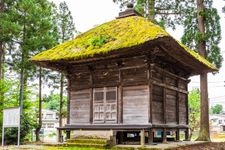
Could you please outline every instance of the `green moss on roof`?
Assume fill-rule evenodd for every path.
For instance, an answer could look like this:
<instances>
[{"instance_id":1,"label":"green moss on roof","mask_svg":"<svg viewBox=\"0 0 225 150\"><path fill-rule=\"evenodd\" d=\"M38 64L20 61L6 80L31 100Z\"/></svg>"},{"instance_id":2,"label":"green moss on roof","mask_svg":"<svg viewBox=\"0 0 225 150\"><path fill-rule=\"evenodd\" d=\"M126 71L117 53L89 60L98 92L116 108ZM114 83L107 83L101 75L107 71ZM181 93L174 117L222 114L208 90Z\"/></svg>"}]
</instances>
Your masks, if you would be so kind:
<instances>
[{"instance_id":1,"label":"green moss on roof","mask_svg":"<svg viewBox=\"0 0 225 150\"><path fill-rule=\"evenodd\" d=\"M218 72L218 68L217 68L211 63L203 57L197 53L193 50L192 50L183 44L179 42L177 43L179 43L181 47L183 47L185 51L186 51L192 56L205 65L214 70L217 70Z\"/></svg>"},{"instance_id":2,"label":"green moss on roof","mask_svg":"<svg viewBox=\"0 0 225 150\"><path fill-rule=\"evenodd\" d=\"M54 47L53 48L40 53L31 58L31 61L49 61L51 62L63 60L71 61L94 57L95 55L108 53L109 52L118 50L122 48L126 48L139 45L152 40L162 37L166 37L171 36L167 32L157 25L150 22L142 17L134 16L132 17L128 17L121 19L117 19L103 24L84 33L72 40L61 44ZM214 70L216 69L212 64L202 57L179 42L181 47L191 55L205 65Z\"/></svg>"},{"instance_id":3,"label":"green moss on roof","mask_svg":"<svg viewBox=\"0 0 225 150\"><path fill-rule=\"evenodd\" d=\"M55 47L49 50L43 52L35 56L30 60L35 61L46 61L69 60L76 60L85 58L92 57L97 54L103 54L113 50L116 50L141 44L148 41L164 36L168 36L168 33L166 32L158 26L148 21L142 17L129 17L121 19L117 19L101 25L82 34L73 40L66 42Z\"/></svg>"}]
</instances>

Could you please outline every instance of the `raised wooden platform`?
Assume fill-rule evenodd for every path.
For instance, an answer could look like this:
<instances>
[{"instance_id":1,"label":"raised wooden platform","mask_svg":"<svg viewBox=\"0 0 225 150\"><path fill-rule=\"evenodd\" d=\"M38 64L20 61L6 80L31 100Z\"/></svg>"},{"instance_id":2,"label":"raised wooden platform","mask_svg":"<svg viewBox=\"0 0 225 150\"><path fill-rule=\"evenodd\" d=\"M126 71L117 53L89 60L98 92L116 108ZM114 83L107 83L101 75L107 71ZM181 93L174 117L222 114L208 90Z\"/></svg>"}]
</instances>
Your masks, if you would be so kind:
<instances>
[{"instance_id":1,"label":"raised wooden platform","mask_svg":"<svg viewBox=\"0 0 225 150\"><path fill-rule=\"evenodd\" d=\"M161 128L170 129L188 129L188 126L186 125L178 125L160 124L156 124L138 125L133 125L115 124L116 125L108 124L92 124L88 125L66 125L63 127L59 127L58 130L65 130L69 131L74 130L139 130L146 129L144 130L155 129L163 129Z\"/></svg>"}]
</instances>

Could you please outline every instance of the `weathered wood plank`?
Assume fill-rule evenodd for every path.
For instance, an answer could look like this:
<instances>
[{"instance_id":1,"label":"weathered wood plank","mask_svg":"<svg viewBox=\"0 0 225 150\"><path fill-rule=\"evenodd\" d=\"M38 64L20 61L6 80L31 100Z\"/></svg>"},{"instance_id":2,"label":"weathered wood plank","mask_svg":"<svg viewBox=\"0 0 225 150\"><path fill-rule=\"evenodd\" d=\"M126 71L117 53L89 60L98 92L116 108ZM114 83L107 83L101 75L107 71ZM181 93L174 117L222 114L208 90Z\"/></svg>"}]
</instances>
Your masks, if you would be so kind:
<instances>
[{"instance_id":1,"label":"weathered wood plank","mask_svg":"<svg viewBox=\"0 0 225 150\"><path fill-rule=\"evenodd\" d=\"M184 81L188 81L188 79L182 77L172 73L166 70L159 67L154 64L151 64L152 68L157 70L157 71L162 73L163 74L167 74L171 76L179 79Z\"/></svg>"},{"instance_id":2,"label":"weathered wood plank","mask_svg":"<svg viewBox=\"0 0 225 150\"><path fill-rule=\"evenodd\" d=\"M138 86L134 87L123 87L123 123L126 124L143 124L148 123L148 98L149 100L148 93L148 86ZM142 95L139 94L141 93Z\"/></svg>"},{"instance_id":3,"label":"weathered wood plank","mask_svg":"<svg viewBox=\"0 0 225 150\"><path fill-rule=\"evenodd\" d=\"M70 109L70 115L71 115L70 119L70 123L72 124L89 123L90 123L90 91L88 88L87 90L77 91L78 92L74 91L72 93L74 94L71 94ZM81 94L82 93L84 94Z\"/></svg>"}]
</instances>

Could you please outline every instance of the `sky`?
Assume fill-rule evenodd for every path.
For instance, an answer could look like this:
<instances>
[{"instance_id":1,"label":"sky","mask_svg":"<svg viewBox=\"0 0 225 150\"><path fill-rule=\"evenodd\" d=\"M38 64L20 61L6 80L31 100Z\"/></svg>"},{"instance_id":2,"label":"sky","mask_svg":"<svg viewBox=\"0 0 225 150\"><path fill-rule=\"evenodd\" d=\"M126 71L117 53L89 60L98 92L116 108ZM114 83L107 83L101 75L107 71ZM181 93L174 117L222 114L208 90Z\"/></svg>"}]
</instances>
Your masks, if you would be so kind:
<instances>
[{"instance_id":1,"label":"sky","mask_svg":"<svg viewBox=\"0 0 225 150\"><path fill-rule=\"evenodd\" d=\"M115 19L115 17L117 17L120 10L118 5L112 2L113 0L52 0L57 4L58 4L63 1L65 1L67 4L72 14L75 24L76 29L81 32L84 32L96 26L108 21ZM223 65L219 72L220 73L218 73L214 75L210 73L209 72L208 78L209 96L210 104L213 105L217 103L223 104L223 105L225 109L225 52L225 14L222 14L221 7L225 5L225 1L219 0L215 0L213 6L217 8L221 18L222 38L220 45L224 60ZM196 76L191 78L190 77L191 81L189 85L189 90L190 90L194 88L199 88L199 76ZM178 29L174 31L172 30L167 30L170 34L172 36L178 40L179 40L182 35L182 28L178 28Z\"/></svg>"}]
</instances>

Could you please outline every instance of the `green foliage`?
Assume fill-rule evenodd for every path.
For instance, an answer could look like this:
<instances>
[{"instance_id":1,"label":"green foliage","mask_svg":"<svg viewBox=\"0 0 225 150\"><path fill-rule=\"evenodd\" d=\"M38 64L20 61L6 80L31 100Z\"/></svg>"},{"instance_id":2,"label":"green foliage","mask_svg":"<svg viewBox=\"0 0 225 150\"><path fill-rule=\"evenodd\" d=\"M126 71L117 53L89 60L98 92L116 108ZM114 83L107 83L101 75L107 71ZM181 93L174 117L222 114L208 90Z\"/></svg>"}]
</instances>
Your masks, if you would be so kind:
<instances>
[{"instance_id":1,"label":"green foliage","mask_svg":"<svg viewBox=\"0 0 225 150\"><path fill-rule=\"evenodd\" d=\"M223 106L219 104L215 104L217 105L211 107L212 113L215 114L221 114L223 111Z\"/></svg>"},{"instance_id":2,"label":"green foliage","mask_svg":"<svg viewBox=\"0 0 225 150\"><path fill-rule=\"evenodd\" d=\"M204 12L200 12L200 16L201 15L204 17L205 21L205 32L204 34L199 32L198 28L197 17L197 13L196 4L194 1L190 3L191 2L186 2L186 7L184 10L185 19L183 24L184 26L184 34L182 38L182 43L189 46L192 49L197 49L198 44L203 41L206 41L207 59L212 63L218 68L220 68L223 60L220 49L217 44L219 44L221 39L221 35L220 18L218 14L217 9L212 7L213 0L206 0L205 3L206 8L205 8Z\"/></svg>"},{"instance_id":3,"label":"green foliage","mask_svg":"<svg viewBox=\"0 0 225 150\"><path fill-rule=\"evenodd\" d=\"M12 45L16 45L6 49L9 51L8 56L7 62L9 69L21 74L23 69L24 79L23 83L26 87L28 81L34 74L36 70L35 66L28 61L31 56L37 53L53 46L57 44L56 25L54 22L54 5L46 0L22 0L18 1L13 1L16 3L14 7L10 7L10 10L14 10L14 13L10 16L14 22L16 22L18 26L17 35L14 34L13 39L11 36Z\"/></svg>"},{"instance_id":4,"label":"green foliage","mask_svg":"<svg viewBox=\"0 0 225 150\"><path fill-rule=\"evenodd\" d=\"M10 80L0 80L0 103L1 101L0 110L0 126L2 126L2 111L4 108L17 107L19 106L18 99L19 92L18 90L19 85L17 82ZM27 99L24 100L24 110L22 119L21 132L21 140L24 141L31 130L32 127L34 126L33 121L34 116L33 115L33 111L31 110L32 104L33 103L29 101L31 95L29 91L26 91L24 94L26 95ZM8 128L10 129L6 129L5 135L5 139L6 143L12 144L16 143L17 133L17 128ZM0 128L0 138L1 136L2 128Z\"/></svg>"},{"instance_id":5,"label":"green foliage","mask_svg":"<svg viewBox=\"0 0 225 150\"><path fill-rule=\"evenodd\" d=\"M61 43L71 39L74 37L75 33L77 33L73 20L73 18L69 9L65 1L59 4L58 21L58 29L60 37L59 38L59 43Z\"/></svg>"},{"instance_id":6,"label":"green foliage","mask_svg":"<svg viewBox=\"0 0 225 150\"><path fill-rule=\"evenodd\" d=\"M100 48L101 47L107 42L107 40L105 36L100 35L95 37L94 37L91 39L90 40L91 45L94 47Z\"/></svg>"},{"instance_id":7,"label":"green foliage","mask_svg":"<svg viewBox=\"0 0 225 150\"><path fill-rule=\"evenodd\" d=\"M57 110L58 115L59 114L60 104L60 95L58 94L52 94L54 95L50 95L44 98L43 97L44 107L45 109L56 110ZM67 107L67 97L64 96L63 99L63 109L61 110L63 110L62 114L63 112L63 117L67 116L66 115L67 109L66 105Z\"/></svg>"},{"instance_id":8,"label":"green foliage","mask_svg":"<svg viewBox=\"0 0 225 150\"><path fill-rule=\"evenodd\" d=\"M18 12L16 12L15 7L17 3L15 0L5 0L0 2L0 35L0 42L4 42L5 43L12 40L14 37L18 36L20 28L17 21L16 22L16 18L12 17Z\"/></svg>"},{"instance_id":9,"label":"green foliage","mask_svg":"<svg viewBox=\"0 0 225 150\"><path fill-rule=\"evenodd\" d=\"M175 27L177 24L181 24L182 20L183 1L181 0L133 0L135 3L135 10L151 21L158 24L164 28L169 27L170 27L173 29L175 29ZM112 1L119 4L121 9L125 8L126 4L130 1L126 0L114 0Z\"/></svg>"},{"instance_id":10,"label":"green foliage","mask_svg":"<svg viewBox=\"0 0 225 150\"><path fill-rule=\"evenodd\" d=\"M191 91L190 92L188 96L188 100L189 114L189 121L190 133L190 137L189 137L191 140L192 132L195 130L199 128L200 116L200 91L197 89L195 89Z\"/></svg>"}]
</instances>

